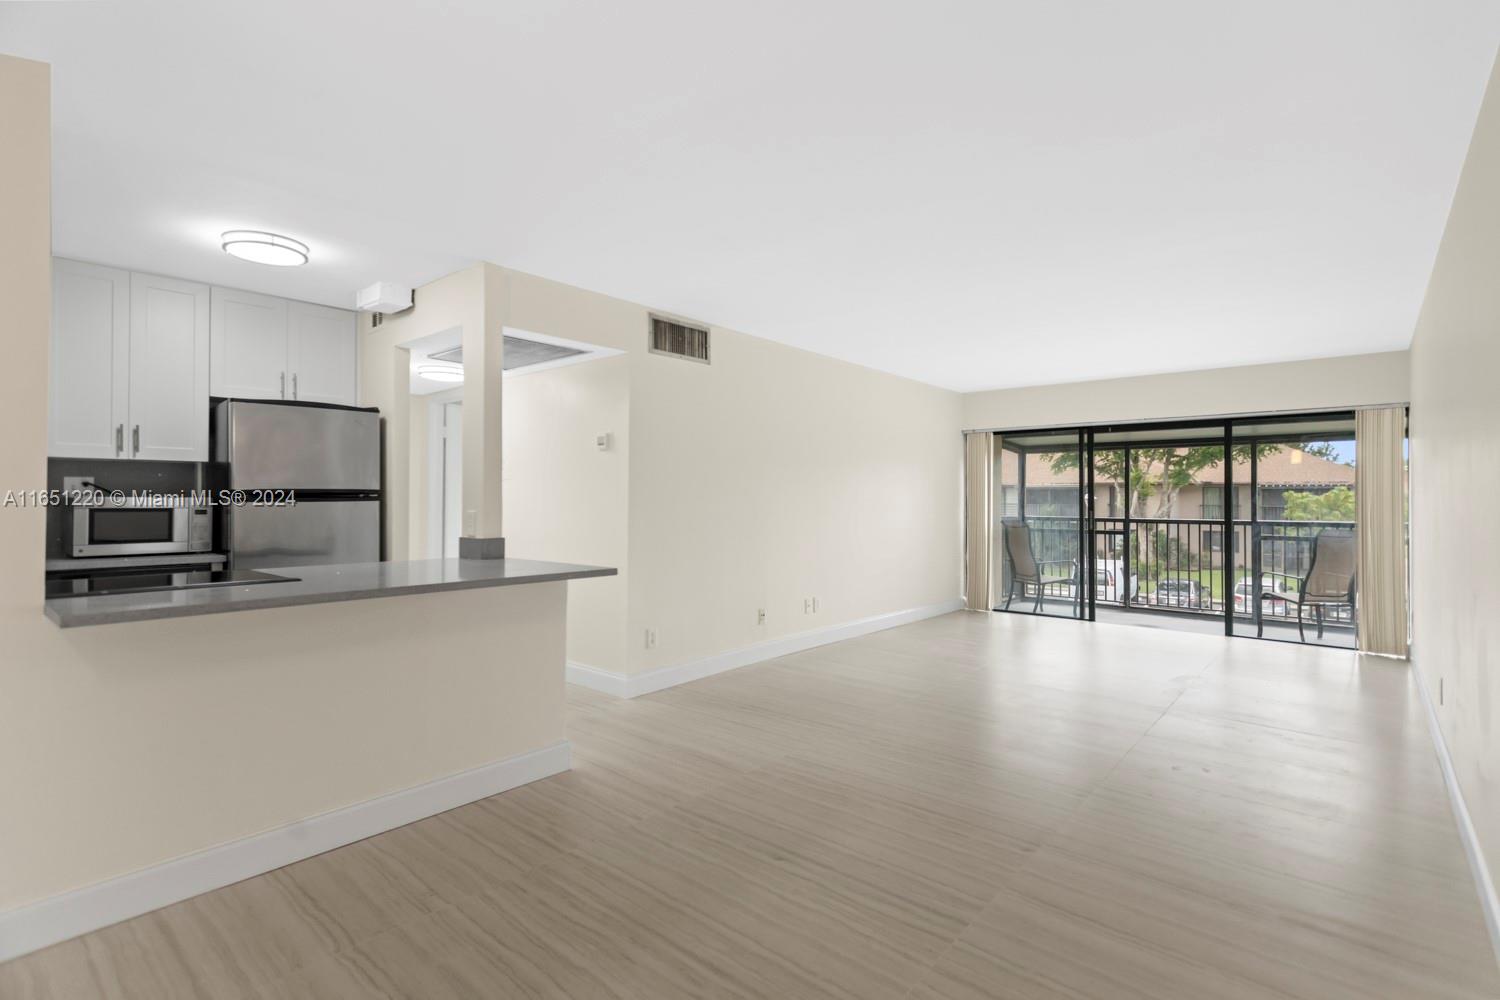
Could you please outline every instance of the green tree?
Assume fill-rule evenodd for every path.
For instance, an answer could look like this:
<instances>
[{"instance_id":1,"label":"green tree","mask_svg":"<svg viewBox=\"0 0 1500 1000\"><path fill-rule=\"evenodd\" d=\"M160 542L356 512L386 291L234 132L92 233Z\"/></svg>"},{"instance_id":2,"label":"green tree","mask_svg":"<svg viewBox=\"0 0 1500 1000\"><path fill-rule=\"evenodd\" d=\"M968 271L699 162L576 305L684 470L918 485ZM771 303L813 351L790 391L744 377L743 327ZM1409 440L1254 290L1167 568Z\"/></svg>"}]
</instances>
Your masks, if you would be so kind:
<instances>
[{"instance_id":1,"label":"green tree","mask_svg":"<svg viewBox=\"0 0 1500 1000\"><path fill-rule=\"evenodd\" d=\"M1354 491L1345 486L1340 486L1323 494L1299 491L1289 491L1284 494L1285 510L1284 517L1288 520L1321 521L1354 521L1356 506Z\"/></svg>"},{"instance_id":2,"label":"green tree","mask_svg":"<svg viewBox=\"0 0 1500 1000\"><path fill-rule=\"evenodd\" d=\"M1177 496L1184 487L1196 483L1199 472L1221 462L1224 451L1220 444L1183 448L1149 448L1134 447L1130 449L1129 489L1131 500L1131 515L1137 517L1164 517L1172 512ZM1124 467L1124 449L1095 451L1095 474L1098 479L1124 483L1127 471ZM1078 468L1080 457L1077 452L1063 452L1052 456L1051 467L1058 472ZM1235 462L1249 463L1251 445L1233 446L1232 453ZM1279 444L1257 445L1258 456L1263 458L1280 450Z\"/></svg>"},{"instance_id":3,"label":"green tree","mask_svg":"<svg viewBox=\"0 0 1500 1000\"><path fill-rule=\"evenodd\" d=\"M1302 444L1301 449L1304 453L1325 459L1334 462L1340 462L1340 457L1337 449L1332 442L1322 441Z\"/></svg>"}]
</instances>

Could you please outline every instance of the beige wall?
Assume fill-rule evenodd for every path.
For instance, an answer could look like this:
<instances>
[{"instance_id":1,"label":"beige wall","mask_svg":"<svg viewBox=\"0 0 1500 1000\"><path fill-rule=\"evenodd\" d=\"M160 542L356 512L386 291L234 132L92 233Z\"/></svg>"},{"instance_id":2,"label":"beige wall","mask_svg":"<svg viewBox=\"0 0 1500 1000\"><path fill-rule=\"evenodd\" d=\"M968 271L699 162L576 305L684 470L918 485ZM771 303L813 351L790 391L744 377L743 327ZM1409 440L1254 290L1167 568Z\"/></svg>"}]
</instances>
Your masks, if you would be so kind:
<instances>
[{"instance_id":1,"label":"beige wall","mask_svg":"<svg viewBox=\"0 0 1500 1000\"><path fill-rule=\"evenodd\" d=\"M440 556L441 553L428 554L430 504L435 500L429 496L429 443L430 399L423 395L409 395L407 399L408 467L409 474L406 485L408 492L408 558L421 559Z\"/></svg>"},{"instance_id":2,"label":"beige wall","mask_svg":"<svg viewBox=\"0 0 1500 1000\"><path fill-rule=\"evenodd\" d=\"M630 380L629 529L625 671L639 673L789 635L954 599L960 594L962 444L959 395L718 327L712 329L713 364L703 365L647 353L648 308L509 270L507 326L623 349ZM820 613L804 615L803 600L816 596ZM645 650L645 629L657 631L657 648ZM519 520L507 514L507 535L518 530ZM759 608L767 609L767 625L755 624Z\"/></svg>"},{"instance_id":3,"label":"beige wall","mask_svg":"<svg viewBox=\"0 0 1500 1000\"><path fill-rule=\"evenodd\" d=\"M964 395L962 423L965 429L1012 429L1271 412L1345 408L1407 402L1410 390L1407 352L1386 353L999 390Z\"/></svg>"},{"instance_id":4,"label":"beige wall","mask_svg":"<svg viewBox=\"0 0 1500 1000\"><path fill-rule=\"evenodd\" d=\"M632 460L630 487L630 671L644 672L795 633L954 599L961 594L962 441L957 394L715 327L712 344L713 364L706 366L648 354L639 359L631 398ZM818 597L819 613L804 615L804 599ZM647 628L657 631L656 649L643 648ZM755 624L759 608L767 609L767 625Z\"/></svg>"},{"instance_id":5,"label":"beige wall","mask_svg":"<svg viewBox=\"0 0 1500 1000\"><path fill-rule=\"evenodd\" d=\"M43 512L38 508L0 507L0 761L0 912L144 867L557 742L563 737L563 647L566 583L280 609L63 631L42 616ZM44 488L50 295L48 67L0 55L0 292L6 305L6 364L0 367L0 419L10 432L0 436L0 484L15 490Z\"/></svg>"},{"instance_id":6,"label":"beige wall","mask_svg":"<svg viewBox=\"0 0 1500 1000\"><path fill-rule=\"evenodd\" d=\"M462 491L461 536L488 539L503 537L502 503L503 355L503 327L505 322L507 273L492 264L479 264L483 298L481 319L477 328L466 324L463 336L464 369L462 423Z\"/></svg>"},{"instance_id":7,"label":"beige wall","mask_svg":"<svg viewBox=\"0 0 1500 1000\"><path fill-rule=\"evenodd\" d=\"M1500 864L1500 622L1499 524L1487 506L1500 494L1500 394L1495 385L1500 366L1500 74L1492 74L1411 348L1412 394L1410 444L1414 659L1435 705L1442 689L1442 702L1436 709L1461 787L1492 871Z\"/></svg>"},{"instance_id":8,"label":"beige wall","mask_svg":"<svg viewBox=\"0 0 1500 1000\"><path fill-rule=\"evenodd\" d=\"M619 576L574 582L570 588L568 615L568 659L613 672L624 672L626 662L625 635L627 580L627 489L630 454L629 413L629 357L619 356L532 373L514 374L504 380L503 416L504 480L504 531L508 556L554 560L616 567ZM608 433L611 447L601 452L596 446L596 437Z\"/></svg>"},{"instance_id":9,"label":"beige wall","mask_svg":"<svg viewBox=\"0 0 1500 1000\"><path fill-rule=\"evenodd\" d=\"M360 313L358 324L361 404L378 407L384 420L385 481L385 557L398 562L412 557L411 526L415 518L410 503L422 494L413 491L407 474L393 474L391 470L410 470L413 465L412 447L424 448L425 437L414 438L411 425L409 352L400 345L452 329L481 329L491 320L486 310L486 284L494 265L478 264L432 282L416 290L415 309L384 318L380 326L374 326L371 314ZM467 482L469 441L465 438Z\"/></svg>"}]
</instances>

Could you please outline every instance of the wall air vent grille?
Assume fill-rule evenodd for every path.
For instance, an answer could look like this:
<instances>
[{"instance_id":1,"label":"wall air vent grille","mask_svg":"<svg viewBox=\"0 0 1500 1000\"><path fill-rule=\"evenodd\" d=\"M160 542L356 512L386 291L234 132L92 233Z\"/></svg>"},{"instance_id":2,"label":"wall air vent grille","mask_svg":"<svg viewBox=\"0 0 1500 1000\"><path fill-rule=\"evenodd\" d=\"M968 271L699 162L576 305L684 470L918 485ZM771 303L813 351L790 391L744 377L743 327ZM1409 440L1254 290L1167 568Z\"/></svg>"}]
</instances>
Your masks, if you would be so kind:
<instances>
[{"instance_id":1,"label":"wall air vent grille","mask_svg":"<svg viewBox=\"0 0 1500 1000\"><path fill-rule=\"evenodd\" d=\"M678 321L652 315L650 319L649 348L651 352L695 361L706 364L710 362L708 329L688 325Z\"/></svg>"}]
</instances>

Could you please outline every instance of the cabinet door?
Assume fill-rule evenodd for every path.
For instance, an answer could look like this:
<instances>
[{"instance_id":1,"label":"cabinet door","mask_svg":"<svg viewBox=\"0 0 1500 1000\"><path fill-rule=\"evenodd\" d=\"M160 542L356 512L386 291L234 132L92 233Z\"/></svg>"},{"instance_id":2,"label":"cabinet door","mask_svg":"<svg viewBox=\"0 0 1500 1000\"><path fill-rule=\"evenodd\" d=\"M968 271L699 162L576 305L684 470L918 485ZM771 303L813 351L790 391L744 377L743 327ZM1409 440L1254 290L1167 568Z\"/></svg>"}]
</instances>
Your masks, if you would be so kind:
<instances>
[{"instance_id":1,"label":"cabinet door","mask_svg":"<svg viewBox=\"0 0 1500 1000\"><path fill-rule=\"evenodd\" d=\"M287 359L287 300L247 292L214 287L211 294L211 394L215 396L260 399L289 398Z\"/></svg>"},{"instance_id":2,"label":"cabinet door","mask_svg":"<svg viewBox=\"0 0 1500 1000\"><path fill-rule=\"evenodd\" d=\"M128 416L129 340L129 274L124 271L55 258L53 262L53 308L50 350L48 453L54 457L109 458L124 457Z\"/></svg>"},{"instance_id":3,"label":"cabinet door","mask_svg":"<svg viewBox=\"0 0 1500 1000\"><path fill-rule=\"evenodd\" d=\"M210 289L205 285L152 275L132 274L130 292L130 415L127 448L132 458L173 461L207 461L209 417L209 329Z\"/></svg>"},{"instance_id":4,"label":"cabinet door","mask_svg":"<svg viewBox=\"0 0 1500 1000\"><path fill-rule=\"evenodd\" d=\"M352 405L356 403L357 358L356 353L356 321L354 312L302 302L290 302L288 306L289 322L288 346L289 398L307 401Z\"/></svg>"}]
</instances>

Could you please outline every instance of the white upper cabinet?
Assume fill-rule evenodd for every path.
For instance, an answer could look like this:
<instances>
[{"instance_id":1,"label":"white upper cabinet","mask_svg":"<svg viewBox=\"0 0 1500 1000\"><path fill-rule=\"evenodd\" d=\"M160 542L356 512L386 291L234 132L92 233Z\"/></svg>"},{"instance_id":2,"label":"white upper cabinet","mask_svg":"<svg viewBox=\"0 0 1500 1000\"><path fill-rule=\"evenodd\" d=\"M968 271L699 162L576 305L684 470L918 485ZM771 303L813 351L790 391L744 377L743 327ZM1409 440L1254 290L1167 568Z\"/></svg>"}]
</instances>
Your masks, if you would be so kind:
<instances>
[{"instance_id":1,"label":"white upper cabinet","mask_svg":"<svg viewBox=\"0 0 1500 1000\"><path fill-rule=\"evenodd\" d=\"M206 461L208 457L209 345L209 288L205 285L57 259L53 263L53 303L48 434L50 455L58 457Z\"/></svg>"},{"instance_id":2,"label":"white upper cabinet","mask_svg":"<svg viewBox=\"0 0 1500 1000\"><path fill-rule=\"evenodd\" d=\"M287 363L288 323L288 301L283 299L247 292L214 287L211 296L211 395L226 397L274 399L290 398Z\"/></svg>"},{"instance_id":3,"label":"white upper cabinet","mask_svg":"<svg viewBox=\"0 0 1500 1000\"><path fill-rule=\"evenodd\" d=\"M352 405L357 402L357 326L354 312L251 293L54 258L47 454L62 457L202 462L208 460L209 396L289 400Z\"/></svg>"},{"instance_id":4,"label":"white upper cabinet","mask_svg":"<svg viewBox=\"0 0 1500 1000\"><path fill-rule=\"evenodd\" d=\"M353 405L356 401L357 358L355 313L345 310L215 287L212 294L212 396L260 399L282 399Z\"/></svg>"},{"instance_id":5,"label":"white upper cabinet","mask_svg":"<svg viewBox=\"0 0 1500 1000\"><path fill-rule=\"evenodd\" d=\"M126 458L126 431L129 420L130 275L124 271L60 259L53 261L53 306L49 388L48 455L87 458Z\"/></svg>"},{"instance_id":6,"label":"white upper cabinet","mask_svg":"<svg viewBox=\"0 0 1500 1000\"><path fill-rule=\"evenodd\" d=\"M127 444L129 457L170 461L206 461L208 456L210 339L210 288L205 285L152 275L132 274L130 290L130 424Z\"/></svg>"},{"instance_id":7,"label":"white upper cabinet","mask_svg":"<svg viewBox=\"0 0 1500 1000\"><path fill-rule=\"evenodd\" d=\"M306 401L352 405L356 402L357 334L355 314L349 311L301 302L290 302L287 365L290 381L287 398Z\"/></svg>"}]
</instances>

